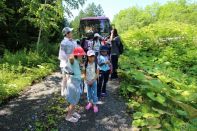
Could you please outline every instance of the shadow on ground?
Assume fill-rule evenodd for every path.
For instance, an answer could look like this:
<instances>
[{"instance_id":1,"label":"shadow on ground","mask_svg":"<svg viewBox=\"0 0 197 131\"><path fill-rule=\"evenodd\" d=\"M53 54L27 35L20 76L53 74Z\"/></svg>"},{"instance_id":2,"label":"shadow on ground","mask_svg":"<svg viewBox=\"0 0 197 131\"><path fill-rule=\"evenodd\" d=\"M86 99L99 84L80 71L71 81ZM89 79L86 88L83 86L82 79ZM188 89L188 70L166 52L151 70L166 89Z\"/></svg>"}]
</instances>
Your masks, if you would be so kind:
<instances>
[{"instance_id":1,"label":"shadow on ground","mask_svg":"<svg viewBox=\"0 0 197 131\"><path fill-rule=\"evenodd\" d=\"M47 120L44 118L49 116L46 111L48 107L55 106L60 106L63 110L66 106L65 101L63 105L61 104L57 105L57 99L61 98L59 94L60 89L61 77L60 73L56 73L51 76L47 77L44 81L38 84L31 86L28 91L24 92L20 97L14 99L5 105L0 107L0 123L1 131L7 130L14 131L21 131L26 129L29 130L36 130L36 128L32 128L35 124L36 121L40 121ZM99 113L95 114L92 110L86 111L84 108L86 104L86 98L83 96L79 104L79 112L81 113L82 117L79 122L74 124L69 122L65 121L64 116L65 118L65 112L62 114L52 114L55 115L60 115L58 120L56 122L54 127L47 127L47 130L56 129L60 131L110 131L123 130L121 131L131 130L131 121L130 117L126 114L126 107L124 102L119 96L117 92L120 84L116 81L112 81L114 82L109 82L108 87L108 97L104 98L102 103L99 107ZM47 123L47 121L43 123ZM41 117L39 116L44 115Z\"/></svg>"}]
</instances>

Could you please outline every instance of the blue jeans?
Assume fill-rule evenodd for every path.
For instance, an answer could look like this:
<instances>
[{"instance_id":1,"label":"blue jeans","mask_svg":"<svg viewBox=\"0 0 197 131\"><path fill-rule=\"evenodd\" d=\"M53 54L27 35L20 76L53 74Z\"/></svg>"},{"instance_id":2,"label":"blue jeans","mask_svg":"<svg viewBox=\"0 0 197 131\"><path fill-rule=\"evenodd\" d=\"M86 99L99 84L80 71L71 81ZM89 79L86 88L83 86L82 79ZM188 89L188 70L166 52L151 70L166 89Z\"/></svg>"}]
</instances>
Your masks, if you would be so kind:
<instances>
[{"instance_id":1,"label":"blue jeans","mask_svg":"<svg viewBox=\"0 0 197 131\"><path fill-rule=\"evenodd\" d=\"M88 102L91 102L92 101L95 106L98 101L97 92L97 82L95 81L92 86L87 85L86 88L87 86L87 96Z\"/></svg>"}]
</instances>

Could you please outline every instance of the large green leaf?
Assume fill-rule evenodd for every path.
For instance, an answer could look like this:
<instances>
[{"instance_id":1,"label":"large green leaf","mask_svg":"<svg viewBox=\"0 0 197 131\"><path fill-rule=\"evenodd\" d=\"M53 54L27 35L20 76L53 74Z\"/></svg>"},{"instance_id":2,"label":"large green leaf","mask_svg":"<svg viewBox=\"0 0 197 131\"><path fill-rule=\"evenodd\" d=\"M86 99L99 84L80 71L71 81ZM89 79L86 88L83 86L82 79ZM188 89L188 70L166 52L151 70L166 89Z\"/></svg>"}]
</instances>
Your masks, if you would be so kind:
<instances>
[{"instance_id":1,"label":"large green leaf","mask_svg":"<svg viewBox=\"0 0 197 131\"><path fill-rule=\"evenodd\" d=\"M162 104L164 104L165 100L165 97L160 94L157 94L156 101L157 101Z\"/></svg>"},{"instance_id":2,"label":"large green leaf","mask_svg":"<svg viewBox=\"0 0 197 131\"><path fill-rule=\"evenodd\" d=\"M133 114L133 118L136 119L138 119L142 117L143 115L143 113L141 112L137 112Z\"/></svg>"},{"instance_id":3,"label":"large green leaf","mask_svg":"<svg viewBox=\"0 0 197 131\"><path fill-rule=\"evenodd\" d=\"M134 120L132 123L132 125L136 127L143 126L147 125L147 124L146 120L142 119L136 119L138 120Z\"/></svg>"},{"instance_id":4,"label":"large green leaf","mask_svg":"<svg viewBox=\"0 0 197 131\"><path fill-rule=\"evenodd\" d=\"M148 92L147 95L148 97L155 101L156 100L155 97L155 93L153 92Z\"/></svg>"},{"instance_id":5,"label":"large green leaf","mask_svg":"<svg viewBox=\"0 0 197 131\"><path fill-rule=\"evenodd\" d=\"M152 109L160 114L163 114L161 115L165 114L172 115L172 114L166 111L152 107Z\"/></svg>"},{"instance_id":6,"label":"large green leaf","mask_svg":"<svg viewBox=\"0 0 197 131\"><path fill-rule=\"evenodd\" d=\"M135 80L136 79L142 81L146 79L144 74L141 72L138 71L134 73Z\"/></svg>"},{"instance_id":7,"label":"large green leaf","mask_svg":"<svg viewBox=\"0 0 197 131\"><path fill-rule=\"evenodd\" d=\"M186 111L189 115L189 117L190 119L197 118L197 109L196 109L193 107L189 105L179 101L177 101L174 99L172 99L176 104Z\"/></svg>"},{"instance_id":8,"label":"large green leaf","mask_svg":"<svg viewBox=\"0 0 197 131\"><path fill-rule=\"evenodd\" d=\"M164 86L161 81L160 81L157 79L153 79L149 81L149 84L154 87L156 88L160 88L164 87Z\"/></svg>"}]
</instances>

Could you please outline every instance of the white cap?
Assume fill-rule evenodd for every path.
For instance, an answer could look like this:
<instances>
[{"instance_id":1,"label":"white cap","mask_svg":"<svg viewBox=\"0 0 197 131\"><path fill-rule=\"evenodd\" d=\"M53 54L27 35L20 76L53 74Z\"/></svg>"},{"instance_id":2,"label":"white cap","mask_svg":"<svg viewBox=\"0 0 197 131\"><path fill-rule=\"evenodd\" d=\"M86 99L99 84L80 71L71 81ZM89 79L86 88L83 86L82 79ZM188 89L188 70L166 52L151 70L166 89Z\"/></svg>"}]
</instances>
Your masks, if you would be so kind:
<instances>
[{"instance_id":1,"label":"white cap","mask_svg":"<svg viewBox=\"0 0 197 131\"><path fill-rule=\"evenodd\" d=\"M89 50L87 53L87 56L95 56L95 52L93 50Z\"/></svg>"},{"instance_id":2,"label":"white cap","mask_svg":"<svg viewBox=\"0 0 197 131\"><path fill-rule=\"evenodd\" d=\"M94 37L102 37L97 33L96 34L95 32Z\"/></svg>"},{"instance_id":3,"label":"white cap","mask_svg":"<svg viewBox=\"0 0 197 131\"><path fill-rule=\"evenodd\" d=\"M64 36L68 33L73 31L73 28L68 27L64 27L62 31L63 36Z\"/></svg>"}]
</instances>

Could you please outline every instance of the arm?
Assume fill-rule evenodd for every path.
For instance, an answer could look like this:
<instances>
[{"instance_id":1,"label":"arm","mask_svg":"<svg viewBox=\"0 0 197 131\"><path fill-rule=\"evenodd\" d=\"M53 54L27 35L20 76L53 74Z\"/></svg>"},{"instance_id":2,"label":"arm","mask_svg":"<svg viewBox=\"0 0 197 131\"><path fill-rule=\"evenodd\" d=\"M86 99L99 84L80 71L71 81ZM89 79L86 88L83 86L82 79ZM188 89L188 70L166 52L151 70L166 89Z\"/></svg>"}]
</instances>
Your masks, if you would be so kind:
<instances>
[{"instance_id":1,"label":"arm","mask_svg":"<svg viewBox=\"0 0 197 131\"><path fill-rule=\"evenodd\" d=\"M111 30L110 42L111 41L112 43L114 35L113 34L114 30Z\"/></svg>"},{"instance_id":2,"label":"arm","mask_svg":"<svg viewBox=\"0 0 197 131\"><path fill-rule=\"evenodd\" d=\"M95 78L93 79L96 80L99 78L99 69L97 69Z\"/></svg>"},{"instance_id":3,"label":"arm","mask_svg":"<svg viewBox=\"0 0 197 131\"><path fill-rule=\"evenodd\" d=\"M65 60L65 62L68 58L68 55L66 54L64 48L65 50L65 44L64 46L61 42L59 54L59 59L61 60Z\"/></svg>"},{"instance_id":4,"label":"arm","mask_svg":"<svg viewBox=\"0 0 197 131\"><path fill-rule=\"evenodd\" d=\"M108 64L108 61L105 61L99 57L98 58L98 65L100 66L104 66L102 65Z\"/></svg>"}]
</instances>

